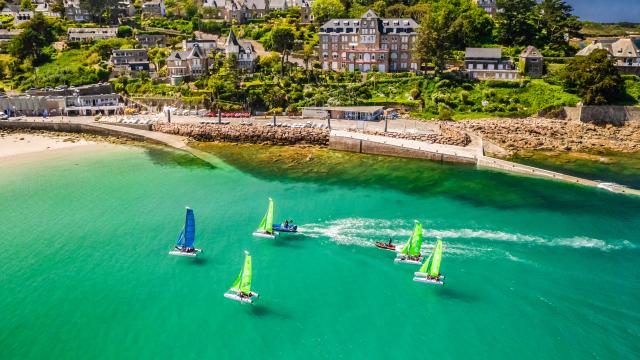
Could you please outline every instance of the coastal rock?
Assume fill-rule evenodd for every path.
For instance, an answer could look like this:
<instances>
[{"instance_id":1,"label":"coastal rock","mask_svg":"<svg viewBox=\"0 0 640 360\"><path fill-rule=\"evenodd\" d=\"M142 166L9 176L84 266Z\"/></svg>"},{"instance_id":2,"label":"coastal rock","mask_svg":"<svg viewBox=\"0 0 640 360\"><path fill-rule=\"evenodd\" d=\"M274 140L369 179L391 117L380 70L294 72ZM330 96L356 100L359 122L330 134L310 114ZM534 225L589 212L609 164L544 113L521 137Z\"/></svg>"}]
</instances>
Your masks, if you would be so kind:
<instances>
[{"instance_id":1,"label":"coastal rock","mask_svg":"<svg viewBox=\"0 0 640 360\"><path fill-rule=\"evenodd\" d=\"M492 119L468 120L450 123L449 126L459 130L477 134L486 140L494 143L512 152L520 150L568 151L586 152L586 151L607 149L622 152L635 152L640 151L640 124L631 122L621 126L601 125L579 122L534 117L523 119L510 119L506 118Z\"/></svg>"}]
</instances>

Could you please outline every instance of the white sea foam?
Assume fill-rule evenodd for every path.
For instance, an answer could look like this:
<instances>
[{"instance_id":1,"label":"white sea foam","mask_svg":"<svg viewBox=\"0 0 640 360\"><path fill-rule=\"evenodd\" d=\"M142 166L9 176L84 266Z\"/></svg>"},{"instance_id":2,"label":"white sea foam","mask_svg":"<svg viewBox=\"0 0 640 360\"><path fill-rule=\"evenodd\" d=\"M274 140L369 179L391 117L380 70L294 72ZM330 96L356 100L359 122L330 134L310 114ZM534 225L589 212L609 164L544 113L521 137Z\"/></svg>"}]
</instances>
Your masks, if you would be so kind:
<instances>
[{"instance_id":1,"label":"white sea foam","mask_svg":"<svg viewBox=\"0 0 640 360\"><path fill-rule=\"evenodd\" d=\"M346 218L310 224L300 226L302 232L312 237L321 237L342 245L374 246L374 241L384 241L392 236L397 244L401 243L405 240L398 241L398 237L407 238L411 235L412 227L410 222L399 220L395 221L363 218ZM628 248L635 248L634 244L626 240L618 241L611 243L604 240L580 236L564 238L547 238L538 236L481 229L440 229L426 228L424 235L430 238L453 239L474 239L551 246L559 246L577 248L591 248L606 251ZM466 255L477 254L493 250L489 248L465 245L459 242L447 242L446 252L454 254L462 254ZM433 245L425 245L426 250Z\"/></svg>"}]
</instances>

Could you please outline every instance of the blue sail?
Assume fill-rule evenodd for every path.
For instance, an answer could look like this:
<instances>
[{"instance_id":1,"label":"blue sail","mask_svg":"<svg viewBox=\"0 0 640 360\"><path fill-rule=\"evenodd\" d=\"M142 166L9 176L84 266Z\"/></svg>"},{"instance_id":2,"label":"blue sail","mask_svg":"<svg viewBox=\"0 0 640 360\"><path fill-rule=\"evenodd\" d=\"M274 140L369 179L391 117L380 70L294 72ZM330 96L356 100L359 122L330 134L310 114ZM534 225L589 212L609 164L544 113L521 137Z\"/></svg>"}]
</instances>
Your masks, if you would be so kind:
<instances>
[{"instance_id":1,"label":"blue sail","mask_svg":"<svg viewBox=\"0 0 640 360\"><path fill-rule=\"evenodd\" d=\"M185 237L184 248L193 248L195 240L195 220L193 210L187 207L185 227L184 230Z\"/></svg>"},{"instance_id":2,"label":"blue sail","mask_svg":"<svg viewBox=\"0 0 640 360\"><path fill-rule=\"evenodd\" d=\"M177 240L176 246L181 247L183 247L185 243L185 233L184 228L183 228L180 233Z\"/></svg>"}]
</instances>

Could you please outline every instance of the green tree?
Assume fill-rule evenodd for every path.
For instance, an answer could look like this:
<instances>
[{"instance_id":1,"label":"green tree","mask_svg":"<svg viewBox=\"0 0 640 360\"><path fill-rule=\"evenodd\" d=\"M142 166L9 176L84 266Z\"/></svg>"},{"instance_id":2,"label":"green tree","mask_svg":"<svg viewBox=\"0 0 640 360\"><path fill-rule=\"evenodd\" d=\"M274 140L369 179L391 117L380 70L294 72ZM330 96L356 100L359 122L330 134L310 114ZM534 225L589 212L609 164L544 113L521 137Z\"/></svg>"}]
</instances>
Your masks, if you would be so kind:
<instances>
[{"instance_id":1,"label":"green tree","mask_svg":"<svg viewBox=\"0 0 640 360\"><path fill-rule=\"evenodd\" d=\"M150 61L154 64L156 71L158 71L165 65L166 59L169 55L169 49L156 47L148 50L148 57Z\"/></svg>"},{"instance_id":2,"label":"green tree","mask_svg":"<svg viewBox=\"0 0 640 360\"><path fill-rule=\"evenodd\" d=\"M438 73L444 70L447 59L451 57L453 50L461 50L468 46L478 44L491 35L492 27L492 22L486 13L472 4L469 0L441 0L425 7L425 13L422 19L414 51L422 63L432 62L435 66Z\"/></svg>"},{"instance_id":3,"label":"green tree","mask_svg":"<svg viewBox=\"0 0 640 360\"><path fill-rule=\"evenodd\" d=\"M44 48L48 46L56 40L56 30L52 24L40 13L36 13L32 19L24 25L24 31L13 39L9 46L9 53L13 56L22 61L29 60L35 64L42 62L46 60L43 52Z\"/></svg>"},{"instance_id":4,"label":"green tree","mask_svg":"<svg viewBox=\"0 0 640 360\"><path fill-rule=\"evenodd\" d=\"M133 30L130 26L124 25L120 26L119 26L117 30L117 37L122 38L129 38L133 36Z\"/></svg>"},{"instance_id":5,"label":"green tree","mask_svg":"<svg viewBox=\"0 0 640 360\"><path fill-rule=\"evenodd\" d=\"M54 0L53 2L52 0L50 7L51 11L56 13L60 14L60 17L64 17L65 13L64 2L64 0Z\"/></svg>"},{"instance_id":6,"label":"green tree","mask_svg":"<svg viewBox=\"0 0 640 360\"><path fill-rule=\"evenodd\" d=\"M282 77L284 72L285 56L288 57L288 53L293 49L295 37L293 32L291 28L282 26L274 28L271 32L271 43L274 50L281 53L281 75Z\"/></svg>"},{"instance_id":7,"label":"green tree","mask_svg":"<svg viewBox=\"0 0 640 360\"><path fill-rule=\"evenodd\" d=\"M112 20L114 16L117 17L120 8L119 5L120 0L80 0L80 7L85 10L89 12L93 17L98 19L101 24L105 17L109 20Z\"/></svg>"},{"instance_id":8,"label":"green tree","mask_svg":"<svg viewBox=\"0 0 640 360\"><path fill-rule=\"evenodd\" d=\"M35 9L35 5L30 1L32 0L22 0L20 4L20 9L23 11L31 11Z\"/></svg>"},{"instance_id":9,"label":"green tree","mask_svg":"<svg viewBox=\"0 0 640 360\"><path fill-rule=\"evenodd\" d=\"M340 0L315 0L312 4L312 13L314 17L316 22L321 25L327 21L333 18L339 18L345 15L345 7Z\"/></svg>"},{"instance_id":10,"label":"green tree","mask_svg":"<svg viewBox=\"0 0 640 360\"><path fill-rule=\"evenodd\" d=\"M580 35L581 25L577 17L572 15L573 8L564 1L560 0L543 0L537 7L539 19L538 40L538 44L542 46L546 45L553 50L565 51L569 48L568 39Z\"/></svg>"},{"instance_id":11,"label":"green tree","mask_svg":"<svg viewBox=\"0 0 640 360\"><path fill-rule=\"evenodd\" d=\"M537 32L536 17L532 10L536 8L536 0L497 0L498 7L501 9L496 18L497 28L497 34L498 40L501 44L511 46L521 45L522 46L531 44L537 37Z\"/></svg>"},{"instance_id":12,"label":"green tree","mask_svg":"<svg viewBox=\"0 0 640 360\"><path fill-rule=\"evenodd\" d=\"M560 76L566 91L575 92L581 97L582 101L585 105L601 105L610 104L622 99L625 94L624 82L606 50L599 49L594 51L589 56L579 56L570 60L566 65Z\"/></svg>"},{"instance_id":13,"label":"green tree","mask_svg":"<svg viewBox=\"0 0 640 360\"><path fill-rule=\"evenodd\" d=\"M394 18L400 18L404 17L408 9L406 5L399 3L401 4L395 4L390 6L386 8L385 14L387 17Z\"/></svg>"},{"instance_id":14,"label":"green tree","mask_svg":"<svg viewBox=\"0 0 640 360\"><path fill-rule=\"evenodd\" d=\"M186 18L189 19L193 18L198 12L198 8L196 4L192 1L187 1L184 7L184 10Z\"/></svg>"}]
</instances>

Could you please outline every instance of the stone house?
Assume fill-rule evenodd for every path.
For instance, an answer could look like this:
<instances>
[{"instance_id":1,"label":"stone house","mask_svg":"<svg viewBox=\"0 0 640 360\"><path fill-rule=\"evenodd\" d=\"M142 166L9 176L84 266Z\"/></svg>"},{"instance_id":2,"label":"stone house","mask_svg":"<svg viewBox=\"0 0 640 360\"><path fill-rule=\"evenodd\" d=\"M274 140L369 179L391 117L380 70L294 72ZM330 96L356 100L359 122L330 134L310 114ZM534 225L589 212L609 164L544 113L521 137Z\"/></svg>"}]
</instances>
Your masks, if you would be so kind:
<instances>
[{"instance_id":1,"label":"stone house","mask_svg":"<svg viewBox=\"0 0 640 360\"><path fill-rule=\"evenodd\" d=\"M104 28L69 28L67 32L69 41L86 41L88 42L98 40L103 40L117 37L117 27L108 27Z\"/></svg>"},{"instance_id":2,"label":"stone house","mask_svg":"<svg viewBox=\"0 0 640 360\"><path fill-rule=\"evenodd\" d=\"M380 18L374 11L369 10L359 19L332 19L321 26L319 33L320 45L320 56L323 70L344 71L353 71L358 70L364 72L395 72L418 71L418 61L412 53L417 36L419 25L411 18L394 19Z\"/></svg>"},{"instance_id":3,"label":"stone house","mask_svg":"<svg viewBox=\"0 0 640 360\"><path fill-rule=\"evenodd\" d=\"M465 51L465 59L464 63L465 71L471 78L482 80L514 80L520 78L520 74L517 68L511 60L503 57L501 48L467 48Z\"/></svg>"},{"instance_id":4,"label":"stone house","mask_svg":"<svg viewBox=\"0 0 640 360\"><path fill-rule=\"evenodd\" d=\"M224 46L226 55L231 56L235 55L237 60L237 67L241 70L252 72L255 66L257 59L257 53L250 42L242 41L238 41L233 31L231 29Z\"/></svg>"},{"instance_id":5,"label":"stone house","mask_svg":"<svg viewBox=\"0 0 640 360\"><path fill-rule=\"evenodd\" d=\"M158 34L136 34L135 39L139 42L140 46L147 49L157 47L166 47L166 35Z\"/></svg>"},{"instance_id":6,"label":"stone house","mask_svg":"<svg viewBox=\"0 0 640 360\"><path fill-rule=\"evenodd\" d=\"M542 77L544 74L544 58L542 54L536 47L532 46L528 46L520 55L520 66L522 71L526 76L533 77Z\"/></svg>"},{"instance_id":7,"label":"stone house","mask_svg":"<svg viewBox=\"0 0 640 360\"><path fill-rule=\"evenodd\" d=\"M73 21L80 22L87 22L91 20L91 16L89 12L85 10L80 7L80 0L64 0L63 3L66 17Z\"/></svg>"},{"instance_id":8,"label":"stone house","mask_svg":"<svg viewBox=\"0 0 640 360\"><path fill-rule=\"evenodd\" d=\"M206 7L215 8L219 10L223 19L229 21L234 21L241 24L249 20L263 18L269 11L267 0L205 0L202 6Z\"/></svg>"},{"instance_id":9,"label":"stone house","mask_svg":"<svg viewBox=\"0 0 640 360\"><path fill-rule=\"evenodd\" d=\"M640 50L633 38L606 38L602 39L597 39L591 44L580 50L575 56L587 56L597 49L602 49L607 51L620 72L640 75Z\"/></svg>"},{"instance_id":10,"label":"stone house","mask_svg":"<svg viewBox=\"0 0 640 360\"><path fill-rule=\"evenodd\" d=\"M182 47L183 51L191 51L196 45L208 55L213 53L218 50L218 40L214 39L196 39L194 40L183 40Z\"/></svg>"},{"instance_id":11,"label":"stone house","mask_svg":"<svg viewBox=\"0 0 640 360\"><path fill-rule=\"evenodd\" d=\"M197 78L207 74L208 68L208 59L204 51L196 44L191 50L185 51L173 51L166 60L167 66L172 85L178 84L185 79Z\"/></svg>"},{"instance_id":12,"label":"stone house","mask_svg":"<svg viewBox=\"0 0 640 360\"><path fill-rule=\"evenodd\" d=\"M128 75L142 71L150 71L150 63L148 58L147 49L119 49L117 50L113 50L109 62L113 69L113 73L115 76L124 75Z\"/></svg>"},{"instance_id":13,"label":"stone house","mask_svg":"<svg viewBox=\"0 0 640 360\"><path fill-rule=\"evenodd\" d=\"M142 4L142 18L162 17L166 16L166 10L164 0L150 0Z\"/></svg>"},{"instance_id":14,"label":"stone house","mask_svg":"<svg viewBox=\"0 0 640 360\"><path fill-rule=\"evenodd\" d=\"M67 115L91 115L100 113L105 114L115 114L123 110L123 105L120 100L120 96L115 92L110 84L105 83L73 87L62 86L54 89L35 89L26 91L26 94L35 99L42 98L59 100L59 106L56 110ZM48 109L49 113L55 109Z\"/></svg>"},{"instance_id":15,"label":"stone house","mask_svg":"<svg viewBox=\"0 0 640 360\"><path fill-rule=\"evenodd\" d=\"M312 0L269 0L268 5L269 11L280 10L280 11L295 7L299 8L301 13L301 23L313 23L313 17L311 9Z\"/></svg>"}]
</instances>

